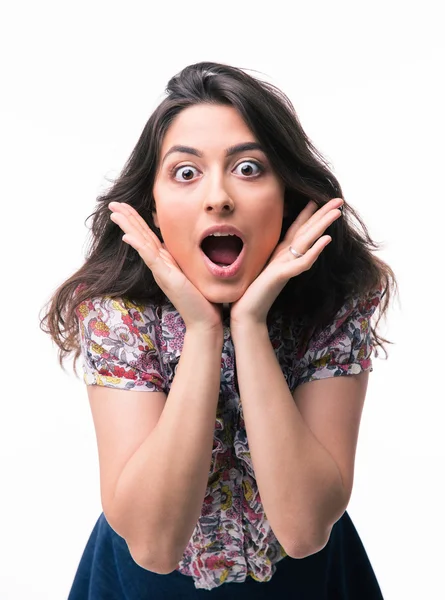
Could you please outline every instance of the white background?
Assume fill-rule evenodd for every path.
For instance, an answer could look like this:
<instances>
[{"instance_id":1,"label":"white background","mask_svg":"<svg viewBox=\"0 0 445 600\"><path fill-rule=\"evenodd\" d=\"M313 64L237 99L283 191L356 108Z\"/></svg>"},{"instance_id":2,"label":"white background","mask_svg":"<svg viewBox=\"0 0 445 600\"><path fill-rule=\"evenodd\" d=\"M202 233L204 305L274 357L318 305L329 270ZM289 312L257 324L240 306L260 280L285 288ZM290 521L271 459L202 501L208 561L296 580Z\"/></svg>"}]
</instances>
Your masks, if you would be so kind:
<instances>
[{"instance_id":1,"label":"white background","mask_svg":"<svg viewBox=\"0 0 445 600\"><path fill-rule=\"evenodd\" d=\"M443 478L445 453L443 441L444 405L443 227L444 211L444 42L438 2L290 2L252 3L170 2L158 5L148 2L41 2L11 3L1 17L1 118L2 370L0 434L1 494L0 597L4 600L58 600L66 598L87 539L101 511L96 440L84 383L73 375L69 362L65 374L58 365L56 347L39 328L39 311L57 287L82 265L88 232L84 222L95 206L95 198L121 170L153 108L160 102L168 79L188 64L208 59L260 71L289 95L310 138L331 163L349 203L359 210L373 238L384 244L378 254L394 268L400 285L400 303L396 301L381 332L394 342L387 361L375 359L364 411L357 455L355 485L348 511L358 530L377 575L386 600L445 598L442 570L444 561Z\"/></svg>"}]
</instances>

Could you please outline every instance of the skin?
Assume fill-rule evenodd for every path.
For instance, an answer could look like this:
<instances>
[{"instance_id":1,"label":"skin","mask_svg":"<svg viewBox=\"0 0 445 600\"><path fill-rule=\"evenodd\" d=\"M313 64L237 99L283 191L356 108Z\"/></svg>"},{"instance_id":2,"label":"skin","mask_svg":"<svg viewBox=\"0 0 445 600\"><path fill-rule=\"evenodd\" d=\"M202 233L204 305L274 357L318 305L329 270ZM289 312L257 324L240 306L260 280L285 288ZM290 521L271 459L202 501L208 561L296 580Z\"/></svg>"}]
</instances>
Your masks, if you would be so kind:
<instances>
[{"instance_id":1,"label":"skin","mask_svg":"<svg viewBox=\"0 0 445 600\"><path fill-rule=\"evenodd\" d=\"M122 240L135 248L186 322L187 340L194 340L202 349L202 340L210 341L209 348L222 345L222 325L216 304L230 303L230 329L235 351L238 382L251 455L262 500L273 530L290 556L300 559L320 551L327 543L333 525L345 512L352 489L354 460L360 417L366 390L367 375L333 378L298 386L292 396L267 331L266 317L273 302L288 280L311 268L331 238L323 233L341 214L342 198L335 198L319 209L311 199L291 225L282 243L278 244L284 212L284 189L260 149L225 159L228 146L257 140L232 107L199 105L184 110L171 125L164 140L154 190L156 208L153 217L163 236L165 248L136 211L125 203L110 202L111 218L125 233ZM201 234L209 225L232 222L246 236L246 260L236 278L221 281L209 273L198 249ZM191 146L202 152L202 157L173 153L162 163L169 149L176 144ZM239 166L249 167L254 158L266 167L265 173L256 177L241 174ZM174 181L169 168L188 167L178 172ZM290 244L302 256L296 259L289 251ZM192 181L178 175L187 173ZM199 328L200 337L192 337Z\"/></svg>"},{"instance_id":2,"label":"skin","mask_svg":"<svg viewBox=\"0 0 445 600\"><path fill-rule=\"evenodd\" d=\"M258 149L241 152L226 158L226 149L237 144L258 141L235 109L229 106L200 104L184 109L171 124L164 138L161 148L159 165L153 191L156 209L153 213L154 222L161 231L165 246L184 274L208 301L215 303L233 303L239 299L263 269L279 240L284 212L284 186L280 179L272 170L266 155ZM208 271L199 249L199 243L202 232L210 226L219 224L232 224L245 235L246 256L240 270L235 277L223 280L215 277ZM191 146L202 153L202 158L187 153L175 152L164 158L169 149L176 145Z\"/></svg>"},{"instance_id":3,"label":"skin","mask_svg":"<svg viewBox=\"0 0 445 600\"><path fill-rule=\"evenodd\" d=\"M222 305L230 307L230 329L265 323L269 309L288 280L311 268L332 237L323 233L341 214L339 208L343 203L342 198L334 198L319 209L311 199L289 228L283 241L278 244L285 213L284 196L285 188L279 177L273 172L266 156L260 148L240 151L228 158L226 150L235 145L258 142L233 106L200 104L183 110L171 124L163 140L153 192L155 203L152 219L163 235L163 244L137 212L125 203L110 202L111 218L125 233L122 240L135 248L151 270L156 281L178 310L187 326L206 330L221 329ZM245 258L236 276L225 279L216 278L207 268L199 244L204 231L212 225L232 224L243 233L245 240ZM289 251L290 244L302 256L296 259ZM188 146L187 152L172 149L175 145Z\"/></svg>"}]
</instances>

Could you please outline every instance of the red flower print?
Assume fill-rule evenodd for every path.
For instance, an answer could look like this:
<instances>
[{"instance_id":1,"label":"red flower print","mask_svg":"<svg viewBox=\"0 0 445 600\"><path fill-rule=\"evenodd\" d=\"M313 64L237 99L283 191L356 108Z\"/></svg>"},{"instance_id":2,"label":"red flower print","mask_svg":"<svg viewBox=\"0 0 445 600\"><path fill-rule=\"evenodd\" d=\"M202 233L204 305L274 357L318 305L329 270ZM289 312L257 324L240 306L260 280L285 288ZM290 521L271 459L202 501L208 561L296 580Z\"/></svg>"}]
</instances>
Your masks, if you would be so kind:
<instances>
[{"instance_id":1,"label":"red flower print","mask_svg":"<svg viewBox=\"0 0 445 600\"><path fill-rule=\"evenodd\" d=\"M130 327L132 325L133 321L130 315L128 314L122 316L122 322L126 324L126 325Z\"/></svg>"},{"instance_id":2,"label":"red flower print","mask_svg":"<svg viewBox=\"0 0 445 600\"><path fill-rule=\"evenodd\" d=\"M214 570L218 569L229 568L237 563L235 561L229 560L222 554L213 554L205 558L205 567L210 570Z\"/></svg>"},{"instance_id":3,"label":"red flower print","mask_svg":"<svg viewBox=\"0 0 445 600\"><path fill-rule=\"evenodd\" d=\"M99 374L106 376L113 376L113 372L112 374L108 369L104 368L102 368L99 370Z\"/></svg>"},{"instance_id":4,"label":"red flower print","mask_svg":"<svg viewBox=\"0 0 445 600\"><path fill-rule=\"evenodd\" d=\"M149 350L149 346L147 345L143 346L145 345L138 345L138 349L142 352L148 352Z\"/></svg>"},{"instance_id":5,"label":"red flower print","mask_svg":"<svg viewBox=\"0 0 445 600\"><path fill-rule=\"evenodd\" d=\"M108 327L104 322L100 321L97 319L91 319L90 324L90 326L92 330L95 335L105 337L109 337L110 331Z\"/></svg>"},{"instance_id":6,"label":"red flower print","mask_svg":"<svg viewBox=\"0 0 445 600\"><path fill-rule=\"evenodd\" d=\"M124 367L114 366L114 375L117 377L129 379L134 380L136 379L136 372L130 368L127 372Z\"/></svg>"}]
</instances>

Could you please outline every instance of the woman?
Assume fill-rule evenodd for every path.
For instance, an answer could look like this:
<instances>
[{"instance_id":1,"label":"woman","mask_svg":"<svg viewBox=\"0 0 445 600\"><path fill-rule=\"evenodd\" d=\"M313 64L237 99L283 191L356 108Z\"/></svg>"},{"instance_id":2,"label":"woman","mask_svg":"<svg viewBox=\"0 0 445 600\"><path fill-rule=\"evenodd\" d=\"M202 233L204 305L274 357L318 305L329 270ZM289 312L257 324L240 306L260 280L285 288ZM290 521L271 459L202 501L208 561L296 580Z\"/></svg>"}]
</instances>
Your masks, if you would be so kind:
<instances>
[{"instance_id":1,"label":"woman","mask_svg":"<svg viewBox=\"0 0 445 600\"><path fill-rule=\"evenodd\" d=\"M93 245L84 265L55 292L45 319L46 329L60 346L60 364L68 353L82 354L84 374L97 437L103 509L84 551L69 599L191 598L211 592L215 598L383 598L371 564L346 510L352 490L356 446L374 347L387 342L375 333L396 282L391 268L371 253L376 246L355 211L344 202L339 184L304 132L289 100L278 89L228 65L207 62L189 66L169 81L166 97L150 118L120 177L98 203L93 222ZM378 306L381 312L374 328L370 322ZM349 222L351 214L359 221L363 232Z\"/></svg>"}]
</instances>

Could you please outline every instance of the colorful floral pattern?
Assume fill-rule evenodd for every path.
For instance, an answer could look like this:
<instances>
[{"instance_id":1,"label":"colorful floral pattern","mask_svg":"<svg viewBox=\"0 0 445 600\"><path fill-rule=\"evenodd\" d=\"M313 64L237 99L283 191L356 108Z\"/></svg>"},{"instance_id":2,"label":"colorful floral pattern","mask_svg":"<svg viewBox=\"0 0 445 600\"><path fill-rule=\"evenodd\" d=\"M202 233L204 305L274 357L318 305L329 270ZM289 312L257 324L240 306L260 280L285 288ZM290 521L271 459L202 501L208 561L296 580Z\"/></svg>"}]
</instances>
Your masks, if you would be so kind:
<instances>
[{"instance_id":1,"label":"colorful floral pattern","mask_svg":"<svg viewBox=\"0 0 445 600\"><path fill-rule=\"evenodd\" d=\"M224 343L221 360L221 384L216 416L211 464L201 515L177 569L180 573L193 577L195 588L209 590L228 582L244 582L248 575L258 581L269 581L276 570L275 564L287 555L274 535L263 509L251 459L242 408L236 385L234 350L228 320L224 320ZM77 307L85 383L134 391L161 391L168 394L180 358L186 325L171 302L156 308L106 297L84 301ZM269 335L289 388L293 392L298 385L317 379L355 374L372 369L371 356L372 350L370 320L383 294L380 288L365 299L352 298L347 300L330 325L315 331L305 349L300 342L303 319L297 316L292 323L285 323L279 317L269 329Z\"/></svg>"}]
</instances>

